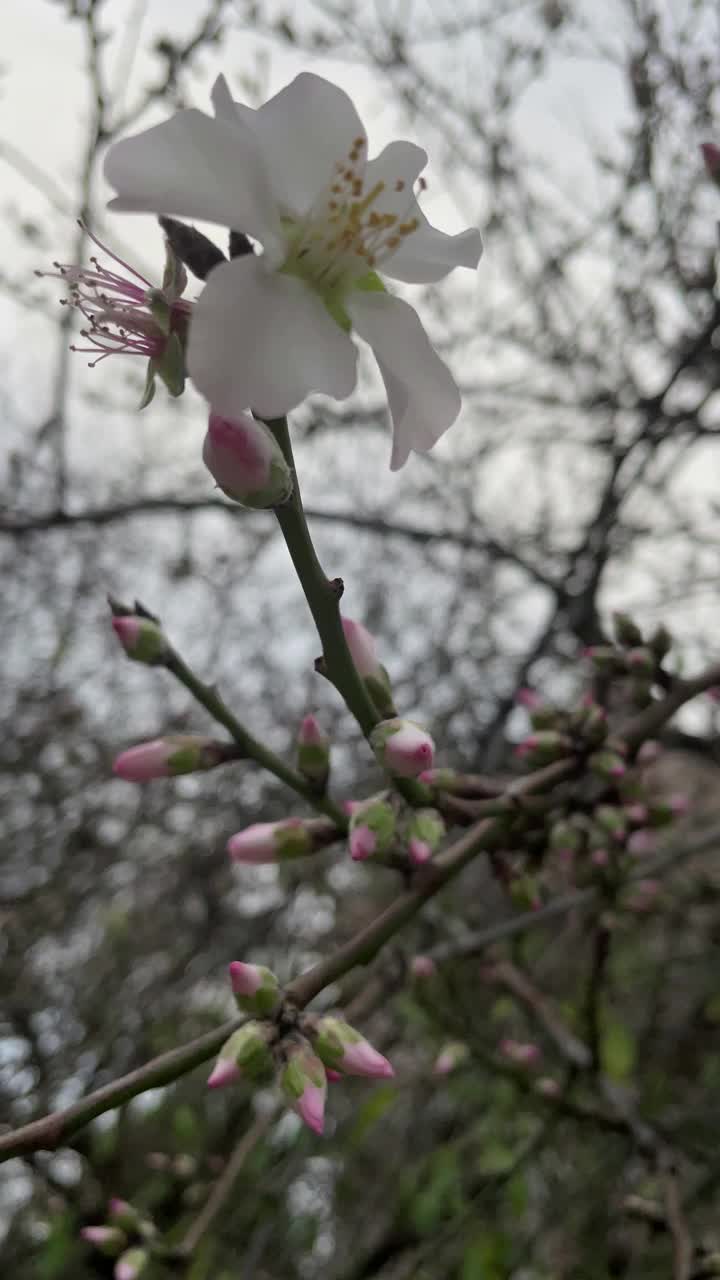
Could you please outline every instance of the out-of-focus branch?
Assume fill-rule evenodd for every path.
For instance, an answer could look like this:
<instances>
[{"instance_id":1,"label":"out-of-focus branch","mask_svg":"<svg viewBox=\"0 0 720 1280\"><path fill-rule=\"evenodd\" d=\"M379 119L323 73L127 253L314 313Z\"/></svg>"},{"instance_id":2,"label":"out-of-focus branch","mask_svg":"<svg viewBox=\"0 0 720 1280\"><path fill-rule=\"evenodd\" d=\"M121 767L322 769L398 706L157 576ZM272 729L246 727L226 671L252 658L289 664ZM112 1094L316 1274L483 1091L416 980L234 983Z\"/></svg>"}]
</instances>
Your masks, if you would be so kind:
<instances>
[{"instance_id":1,"label":"out-of-focus branch","mask_svg":"<svg viewBox=\"0 0 720 1280\"><path fill-rule=\"evenodd\" d=\"M58 1149L78 1130L95 1118L122 1105L134 1097L150 1089L164 1086L184 1075L216 1054L230 1034L241 1025L244 1019L237 1017L184 1045L154 1059L137 1069L86 1096L65 1110L55 1112L0 1137L0 1163L32 1151Z\"/></svg>"}]
</instances>

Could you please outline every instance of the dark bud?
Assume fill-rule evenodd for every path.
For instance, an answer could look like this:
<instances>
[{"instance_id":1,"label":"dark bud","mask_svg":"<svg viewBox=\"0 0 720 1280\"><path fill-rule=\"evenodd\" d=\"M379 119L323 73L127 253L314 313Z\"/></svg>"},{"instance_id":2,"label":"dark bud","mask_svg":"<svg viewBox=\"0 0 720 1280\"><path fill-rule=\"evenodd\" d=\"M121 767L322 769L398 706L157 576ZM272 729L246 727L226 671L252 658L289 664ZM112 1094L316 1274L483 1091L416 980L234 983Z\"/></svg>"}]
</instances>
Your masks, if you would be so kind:
<instances>
[{"instance_id":1,"label":"dark bud","mask_svg":"<svg viewBox=\"0 0 720 1280\"><path fill-rule=\"evenodd\" d=\"M231 259L253 253L253 247L251 242L246 235L235 230L231 230L229 240L229 255Z\"/></svg>"},{"instance_id":2,"label":"dark bud","mask_svg":"<svg viewBox=\"0 0 720 1280\"><path fill-rule=\"evenodd\" d=\"M198 279L205 280L210 271L221 262L225 261L225 255L210 239L196 229L170 217L160 216L158 220L175 255Z\"/></svg>"}]
</instances>

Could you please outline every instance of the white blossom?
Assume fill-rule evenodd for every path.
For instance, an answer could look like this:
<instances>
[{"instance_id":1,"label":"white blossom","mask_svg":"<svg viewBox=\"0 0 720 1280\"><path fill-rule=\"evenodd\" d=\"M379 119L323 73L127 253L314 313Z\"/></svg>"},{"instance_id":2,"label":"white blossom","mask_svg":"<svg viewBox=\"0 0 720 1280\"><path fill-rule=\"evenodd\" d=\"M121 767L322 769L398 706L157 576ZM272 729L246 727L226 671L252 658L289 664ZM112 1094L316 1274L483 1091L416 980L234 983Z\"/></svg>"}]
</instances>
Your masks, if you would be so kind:
<instances>
[{"instance_id":1,"label":"white blossom","mask_svg":"<svg viewBox=\"0 0 720 1280\"><path fill-rule=\"evenodd\" d=\"M222 76L213 87L214 118L194 109L180 111L165 122L111 147L104 170L117 195L110 207L207 220L246 234L263 249L215 266L193 312L188 348L188 372L216 413L233 419L249 407L263 419L282 416L315 391L343 399L355 387L357 355L351 332L371 345L385 383L394 430L391 468L400 468L412 450L428 451L458 416L461 397L452 376L433 348L413 308L386 290L380 275L408 283L437 282L458 266L476 268L482 248L477 229L450 236L431 226L418 206L414 186L428 160L425 151L409 141L393 141L373 160L367 158L367 136L351 101L342 89L313 74L304 73L257 110L234 102Z\"/></svg>"}]
</instances>

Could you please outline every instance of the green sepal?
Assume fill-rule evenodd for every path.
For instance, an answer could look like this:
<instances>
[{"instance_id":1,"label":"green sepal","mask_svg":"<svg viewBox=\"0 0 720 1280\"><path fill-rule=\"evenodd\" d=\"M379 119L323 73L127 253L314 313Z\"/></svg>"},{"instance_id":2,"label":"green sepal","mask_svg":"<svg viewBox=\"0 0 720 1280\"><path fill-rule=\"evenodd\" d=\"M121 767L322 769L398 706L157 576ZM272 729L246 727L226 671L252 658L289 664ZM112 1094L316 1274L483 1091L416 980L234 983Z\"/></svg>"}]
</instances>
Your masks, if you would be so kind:
<instances>
[{"instance_id":1,"label":"green sepal","mask_svg":"<svg viewBox=\"0 0 720 1280\"><path fill-rule=\"evenodd\" d=\"M166 257L162 283L162 291L171 302L182 296L188 281L187 273L181 261L172 248L170 244L166 239Z\"/></svg>"},{"instance_id":2,"label":"green sepal","mask_svg":"<svg viewBox=\"0 0 720 1280\"><path fill-rule=\"evenodd\" d=\"M279 860L290 860L308 855L313 852L312 837L304 825L300 822L290 825L276 828L274 837L276 853Z\"/></svg>"},{"instance_id":3,"label":"green sepal","mask_svg":"<svg viewBox=\"0 0 720 1280\"><path fill-rule=\"evenodd\" d=\"M151 314L158 328L164 335L169 336L171 332L172 314L171 306L161 289L149 289L146 294L146 300Z\"/></svg>"},{"instance_id":4,"label":"green sepal","mask_svg":"<svg viewBox=\"0 0 720 1280\"><path fill-rule=\"evenodd\" d=\"M145 385L140 402L138 406L138 410L142 410L150 404L154 397L155 393L155 380L157 372L157 360L153 357L148 362Z\"/></svg>"},{"instance_id":5,"label":"green sepal","mask_svg":"<svg viewBox=\"0 0 720 1280\"><path fill-rule=\"evenodd\" d=\"M178 397L183 393L185 385L185 355L182 343L177 333L171 333L165 345L163 353L157 360L157 372L162 379L169 393L174 397Z\"/></svg>"},{"instance_id":6,"label":"green sepal","mask_svg":"<svg viewBox=\"0 0 720 1280\"><path fill-rule=\"evenodd\" d=\"M387 292L385 285L379 275L374 271L369 271L367 274L361 277L353 283L353 289L365 292Z\"/></svg>"},{"instance_id":7,"label":"green sepal","mask_svg":"<svg viewBox=\"0 0 720 1280\"><path fill-rule=\"evenodd\" d=\"M258 1022L250 1021L240 1028L228 1039L220 1052L220 1059L234 1061L242 1075L250 1081L259 1081L270 1078L274 1073L274 1060L267 1041L267 1036L262 1026Z\"/></svg>"}]
</instances>

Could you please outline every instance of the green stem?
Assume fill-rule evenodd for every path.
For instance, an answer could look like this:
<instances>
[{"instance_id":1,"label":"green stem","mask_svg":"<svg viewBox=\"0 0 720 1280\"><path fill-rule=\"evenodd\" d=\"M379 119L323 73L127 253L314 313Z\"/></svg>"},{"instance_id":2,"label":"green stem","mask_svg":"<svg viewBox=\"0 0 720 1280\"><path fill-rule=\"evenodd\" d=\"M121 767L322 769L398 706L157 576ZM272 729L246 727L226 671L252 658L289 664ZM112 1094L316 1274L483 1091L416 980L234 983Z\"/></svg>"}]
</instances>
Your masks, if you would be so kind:
<instances>
[{"instance_id":1,"label":"green stem","mask_svg":"<svg viewBox=\"0 0 720 1280\"><path fill-rule=\"evenodd\" d=\"M300 773L289 766L278 756L251 735L226 706L215 687L202 682L175 651L171 650L162 663L208 712L219 723L225 727L244 755L254 760L305 799L317 810L329 817L342 832L347 831L348 819L338 805L328 797L320 795Z\"/></svg>"},{"instance_id":2,"label":"green stem","mask_svg":"<svg viewBox=\"0 0 720 1280\"><path fill-rule=\"evenodd\" d=\"M367 738L381 718L350 655L341 622L339 604L343 585L341 580L329 581L318 560L306 521L286 418L278 418L267 424L275 436L292 471L294 483L292 495L288 502L276 508L275 513L320 637L327 676L337 688Z\"/></svg>"},{"instance_id":3,"label":"green stem","mask_svg":"<svg viewBox=\"0 0 720 1280\"><path fill-rule=\"evenodd\" d=\"M266 423L275 436L293 475L293 493L288 502L274 509L276 516L322 643L325 673L339 692L367 738L382 719L352 659L342 626L339 604L343 589L342 579L329 580L320 565L306 520L287 422L284 417ZM411 779L392 777L393 785L411 805L428 804L430 797L428 789Z\"/></svg>"}]
</instances>

